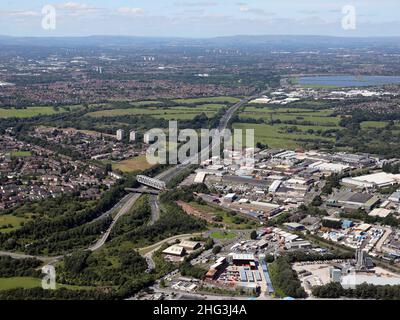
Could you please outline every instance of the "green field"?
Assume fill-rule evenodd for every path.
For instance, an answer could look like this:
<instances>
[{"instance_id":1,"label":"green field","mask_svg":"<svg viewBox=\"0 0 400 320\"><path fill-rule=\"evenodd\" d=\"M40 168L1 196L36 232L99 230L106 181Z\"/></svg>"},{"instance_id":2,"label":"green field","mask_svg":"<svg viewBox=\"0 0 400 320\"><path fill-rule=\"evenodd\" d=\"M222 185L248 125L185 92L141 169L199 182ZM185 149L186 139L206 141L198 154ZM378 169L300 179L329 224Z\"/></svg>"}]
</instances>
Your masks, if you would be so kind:
<instances>
[{"instance_id":1,"label":"green field","mask_svg":"<svg viewBox=\"0 0 400 320\"><path fill-rule=\"evenodd\" d=\"M16 152L11 152L10 155L12 157L28 157L32 155L33 154L29 151L14 151Z\"/></svg>"},{"instance_id":2,"label":"green field","mask_svg":"<svg viewBox=\"0 0 400 320\"><path fill-rule=\"evenodd\" d=\"M4 108L0 108L0 118L14 118L12 117L21 118L28 118L37 116L42 115L51 115L66 112L66 109L60 107L56 109L50 106L37 106L35 107L28 107L25 109L18 109L12 108L8 109ZM68 108L76 108L79 106L71 106Z\"/></svg>"},{"instance_id":3,"label":"green field","mask_svg":"<svg viewBox=\"0 0 400 320\"><path fill-rule=\"evenodd\" d=\"M329 141L333 141L333 138L327 138L318 136L314 134L304 133L304 131L311 129L312 130L323 130L328 128L320 126L311 126L287 125L277 124L273 125L265 124L241 123L235 123L233 127L236 129L242 129L244 135L246 129L255 129L255 142L260 142L266 144L271 148L294 148L302 146L302 139L313 140ZM296 127L303 132L299 133L299 132L288 133L283 131L291 127Z\"/></svg>"},{"instance_id":4,"label":"green field","mask_svg":"<svg viewBox=\"0 0 400 320\"><path fill-rule=\"evenodd\" d=\"M232 232L227 232L222 231L218 232L215 232L211 233L210 237L217 239L234 239L236 236L236 234Z\"/></svg>"},{"instance_id":5,"label":"green field","mask_svg":"<svg viewBox=\"0 0 400 320\"><path fill-rule=\"evenodd\" d=\"M231 229L242 230L254 228L257 224L255 222L237 215L233 215L222 209L216 206L212 206L207 204L200 204L196 202L190 202L189 204L194 208L205 213L223 218L221 222L227 225ZM234 223L237 218L244 220L239 223Z\"/></svg>"},{"instance_id":6,"label":"green field","mask_svg":"<svg viewBox=\"0 0 400 320\"><path fill-rule=\"evenodd\" d=\"M243 118L262 119L268 122L272 120L274 121L278 120L282 121L286 121L309 122L315 125L329 126L334 127L338 126L341 119L337 116L332 116L333 111L329 109L319 110L306 109L290 108L283 108L267 107L263 108L251 107L246 107L244 111L240 113L239 117Z\"/></svg>"},{"instance_id":7,"label":"green field","mask_svg":"<svg viewBox=\"0 0 400 320\"><path fill-rule=\"evenodd\" d=\"M104 110L91 112L86 115L93 117L104 117L127 116L136 115L141 116L148 115L155 118L160 118L168 120L190 120L202 113L204 113L210 118L216 115L221 108L226 106L222 104L206 104L195 108L185 107L180 106L167 108L148 107L144 108L134 108L120 109Z\"/></svg>"},{"instance_id":8,"label":"green field","mask_svg":"<svg viewBox=\"0 0 400 320\"><path fill-rule=\"evenodd\" d=\"M315 141L327 142L335 140L329 136L323 136L323 133L329 130L341 130L339 123L341 119L339 116L335 116L332 109L324 109L318 110L301 108L285 107L281 107L268 105L260 107L249 105L239 113L239 118L239 122L234 123L233 128L242 130L251 129L255 129L255 142L259 142L267 145L272 148L292 148L301 147L307 141ZM240 122L240 119L261 119L265 122L261 124Z\"/></svg>"},{"instance_id":9,"label":"green field","mask_svg":"<svg viewBox=\"0 0 400 320\"><path fill-rule=\"evenodd\" d=\"M131 159L125 160L118 162L111 162L113 169L119 170L123 172L127 172L142 171L152 167L152 165L148 163L148 162L145 155L141 156L139 156Z\"/></svg>"},{"instance_id":10,"label":"green field","mask_svg":"<svg viewBox=\"0 0 400 320\"><path fill-rule=\"evenodd\" d=\"M161 101L151 100L147 100L149 101L142 101L132 102L132 105L137 106L143 106L152 105L156 105L161 103Z\"/></svg>"},{"instance_id":11,"label":"green field","mask_svg":"<svg viewBox=\"0 0 400 320\"><path fill-rule=\"evenodd\" d=\"M232 126L236 129L255 129L255 142L259 142L267 145L272 148L286 148L291 149L316 145L320 146L330 142L335 143L335 131L340 131L345 129L340 126L341 116L334 115L334 110L329 108L325 105L320 109L284 107L269 105L260 106L248 105L239 113L239 120ZM388 121L366 121L360 124L364 134L369 134L373 130L387 127ZM391 131L393 135L400 134L400 130L399 126L394 126ZM264 123L251 123L247 119L263 120ZM315 104L316 108L319 105Z\"/></svg>"},{"instance_id":12,"label":"green field","mask_svg":"<svg viewBox=\"0 0 400 320\"><path fill-rule=\"evenodd\" d=\"M10 278L0 278L0 290L6 290L20 288L28 289L40 287L42 286L42 279L35 278L31 277L12 277ZM73 290L86 289L90 289L90 287L79 286L59 284L55 284L57 289L64 288Z\"/></svg>"},{"instance_id":13,"label":"green field","mask_svg":"<svg viewBox=\"0 0 400 320\"><path fill-rule=\"evenodd\" d=\"M367 129L384 128L386 126L387 126L388 123L384 121L365 121L361 123L361 128L363 129Z\"/></svg>"},{"instance_id":14,"label":"green field","mask_svg":"<svg viewBox=\"0 0 400 320\"><path fill-rule=\"evenodd\" d=\"M41 287L41 279L34 278L30 277L12 277L10 278L0 278L0 290L6 290L18 288L30 289L31 288Z\"/></svg>"},{"instance_id":15,"label":"green field","mask_svg":"<svg viewBox=\"0 0 400 320\"><path fill-rule=\"evenodd\" d=\"M218 97L211 97L197 98L177 99L173 100L174 102L181 103L186 103L190 104L195 103L203 103L207 102L214 103L226 102L233 103L239 102L240 100L239 98L231 97L220 96Z\"/></svg>"},{"instance_id":16,"label":"green field","mask_svg":"<svg viewBox=\"0 0 400 320\"><path fill-rule=\"evenodd\" d=\"M27 218L17 217L13 215L0 215L0 233L4 233L11 232L17 229L22 225L20 224L28 220ZM5 225L10 225L13 227L2 228L2 226L7 226Z\"/></svg>"}]
</instances>

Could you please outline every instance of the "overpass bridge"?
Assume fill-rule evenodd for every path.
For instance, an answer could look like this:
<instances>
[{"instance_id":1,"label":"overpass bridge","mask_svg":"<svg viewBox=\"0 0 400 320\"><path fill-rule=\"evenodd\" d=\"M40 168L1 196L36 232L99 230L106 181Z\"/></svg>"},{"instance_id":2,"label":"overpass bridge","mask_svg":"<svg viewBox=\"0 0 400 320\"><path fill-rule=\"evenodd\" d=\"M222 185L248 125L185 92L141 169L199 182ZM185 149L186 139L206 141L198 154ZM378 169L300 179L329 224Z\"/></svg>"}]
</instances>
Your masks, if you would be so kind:
<instances>
[{"instance_id":1,"label":"overpass bridge","mask_svg":"<svg viewBox=\"0 0 400 320\"><path fill-rule=\"evenodd\" d=\"M142 184L153 188L155 189L162 190L166 189L166 183L163 181L155 178L151 178L143 175L138 175L137 177L137 181Z\"/></svg>"},{"instance_id":2,"label":"overpass bridge","mask_svg":"<svg viewBox=\"0 0 400 320\"><path fill-rule=\"evenodd\" d=\"M149 189L143 187L141 188L125 188L125 191L135 193L147 194L156 195L160 194L160 192L159 190L155 190Z\"/></svg>"}]
</instances>

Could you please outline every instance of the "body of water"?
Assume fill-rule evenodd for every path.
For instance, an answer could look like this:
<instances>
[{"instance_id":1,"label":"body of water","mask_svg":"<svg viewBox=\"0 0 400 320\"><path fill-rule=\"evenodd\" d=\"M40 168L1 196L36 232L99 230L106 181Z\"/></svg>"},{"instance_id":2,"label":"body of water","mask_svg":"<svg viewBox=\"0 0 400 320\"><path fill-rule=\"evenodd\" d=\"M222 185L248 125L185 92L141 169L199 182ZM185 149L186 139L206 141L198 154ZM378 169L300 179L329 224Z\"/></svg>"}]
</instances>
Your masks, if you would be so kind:
<instances>
[{"instance_id":1,"label":"body of water","mask_svg":"<svg viewBox=\"0 0 400 320\"><path fill-rule=\"evenodd\" d=\"M309 86L322 86L345 87L357 87L378 86L390 84L400 84L400 76L358 76L345 75L341 76L321 76L301 77L298 79L300 85Z\"/></svg>"}]
</instances>

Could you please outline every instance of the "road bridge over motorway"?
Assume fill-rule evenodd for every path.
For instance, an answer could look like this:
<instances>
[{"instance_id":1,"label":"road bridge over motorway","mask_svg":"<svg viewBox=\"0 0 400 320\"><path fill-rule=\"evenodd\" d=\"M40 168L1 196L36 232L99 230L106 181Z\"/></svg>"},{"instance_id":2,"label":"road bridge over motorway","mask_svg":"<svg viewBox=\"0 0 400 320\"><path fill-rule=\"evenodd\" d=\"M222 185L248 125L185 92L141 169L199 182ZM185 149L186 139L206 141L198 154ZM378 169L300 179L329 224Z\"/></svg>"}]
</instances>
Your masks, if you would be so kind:
<instances>
[{"instance_id":1,"label":"road bridge over motorway","mask_svg":"<svg viewBox=\"0 0 400 320\"><path fill-rule=\"evenodd\" d=\"M140 196L140 194L147 188L144 186L137 190L143 191L139 193L127 195L125 198L112 209L102 215L104 217L109 215L115 211L118 211L108 229L103 234L101 238L94 244L90 246L87 250L94 251L99 250L106 242L113 228L121 216L125 215L129 211ZM156 189L161 190L166 189L166 183L178 175L190 165L190 161L185 162L175 166L157 175L156 179L143 176L138 176L137 178L138 182ZM218 129L221 131L227 127L234 114L238 111L238 109L245 105L250 101L263 95L266 92L262 92L258 94L242 100L230 108L221 119ZM57 257L34 257L46 261L51 260L50 264L62 259L62 255ZM12 252L0 252L0 255L14 256L16 258L23 258L25 257ZM207 152L211 149L220 147L216 144L201 151L200 153ZM195 157L199 157L198 153Z\"/></svg>"},{"instance_id":2,"label":"road bridge over motorway","mask_svg":"<svg viewBox=\"0 0 400 320\"><path fill-rule=\"evenodd\" d=\"M166 189L166 183L160 179L152 178L142 175L138 175L137 177L137 181L142 184L146 185L159 190L163 190Z\"/></svg>"},{"instance_id":3,"label":"road bridge over motorway","mask_svg":"<svg viewBox=\"0 0 400 320\"><path fill-rule=\"evenodd\" d=\"M156 195L160 194L160 191L158 190L149 189L145 188L125 188L125 191L133 193L137 193L146 194Z\"/></svg>"}]
</instances>

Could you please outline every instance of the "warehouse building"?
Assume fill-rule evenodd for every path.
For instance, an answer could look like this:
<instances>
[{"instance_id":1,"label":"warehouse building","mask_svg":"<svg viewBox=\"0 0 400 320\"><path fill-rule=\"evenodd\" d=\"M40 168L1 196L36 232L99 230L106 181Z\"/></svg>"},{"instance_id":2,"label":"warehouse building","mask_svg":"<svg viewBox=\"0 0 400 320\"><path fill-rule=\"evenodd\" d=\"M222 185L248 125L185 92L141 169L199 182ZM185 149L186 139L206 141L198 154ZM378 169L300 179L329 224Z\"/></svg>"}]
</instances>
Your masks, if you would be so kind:
<instances>
[{"instance_id":1,"label":"warehouse building","mask_svg":"<svg viewBox=\"0 0 400 320\"><path fill-rule=\"evenodd\" d=\"M345 289L350 289L355 288L355 286L365 283L373 285L381 286L390 285L392 286L396 285L400 285L400 278L398 277L381 277L376 275L366 274L350 274L342 277L341 282L342 287Z\"/></svg>"},{"instance_id":2,"label":"warehouse building","mask_svg":"<svg viewBox=\"0 0 400 320\"><path fill-rule=\"evenodd\" d=\"M381 208L375 208L377 209L373 209L369 214L369 216L376 217L384 218L388 216L388 215L392 213L392 210Z\"/></svg>"},{"instance_id":3,"label":"warehouse building","mask_svg":"<svg viewBox=\"0 0 400 320\"><path fill-rule=\"evenodd\" d=\"M174 245L169 247L163 251L163 254L175 256L177 256L181 257L185 255L186 251L186 249L178 245Z\"/></svg>"},{"instance_id":4,"label":"warehouse building","mask_svg":"<svg viewBox=\"0 0 400 320\"><path fill-rule=\"evenodd\" d=\"M400 191L397 191L393 193L388 199L388 200L396 203L400 203Z\"/></svg>"},{"instance_id":5,"label":"warehouse building","mask_svg":"<svg viewBox=\"0 0 400 320\"><path fill-rule=\"evenodd\" d=\"M334 163L319 161L320 162L316 162L310 165L309 166L310 169L315 169L322 172L335 173L339 173L347 171L351 168L349 165L346 165L338 163Z\"/></svg>"},{"instance_id":6,"label":"warehouse building","mask_svg":"<svg viewBox=\"0 0 400 320\"><path fill-rule=\"evenodd\" d=\"M364 209L367 211L371 211L374 206L378 204L380 200L377 196L366 193L345 192L336 196L336 197L328 200L327 203L328 206L339 207L343 208L343 209L351 211L351 210Z\"/></svg>"},{"instance_id":7,"label":"warehouse building","mask_svg":"<svg viewBox=\"0 0 400 320\"><path fill-rule=\"evenodd\" d=\"M395 185L400 183L400 174L393 174L382 172L356 177L343 178L341 182L345 185L350 186L358 188L380 188Z\"/></svg>"},{"instance_id":8,"label":"warehouse building","mask_svg":"<svg viewBox=\"0 0 400 320\"><path fill-rule=\"evenodd\" d=\"M255 260L255 256L252 254L233 254L232 257L232 263L236 266L251 266L249 267L254 268L256 267Z\"/></svg>"},{"instance_id":9,"label":"warehouse building","mask_svg":"<svg viewBox=\"0 0 400 320\"><path fill-rule=\"evenodd\" d=\"M181 247L182 247L186 250L193 251L199 249L201 246L202 245L198 242L186 240L184 240L178 245Z\"/></svg>"}]
</instances>

